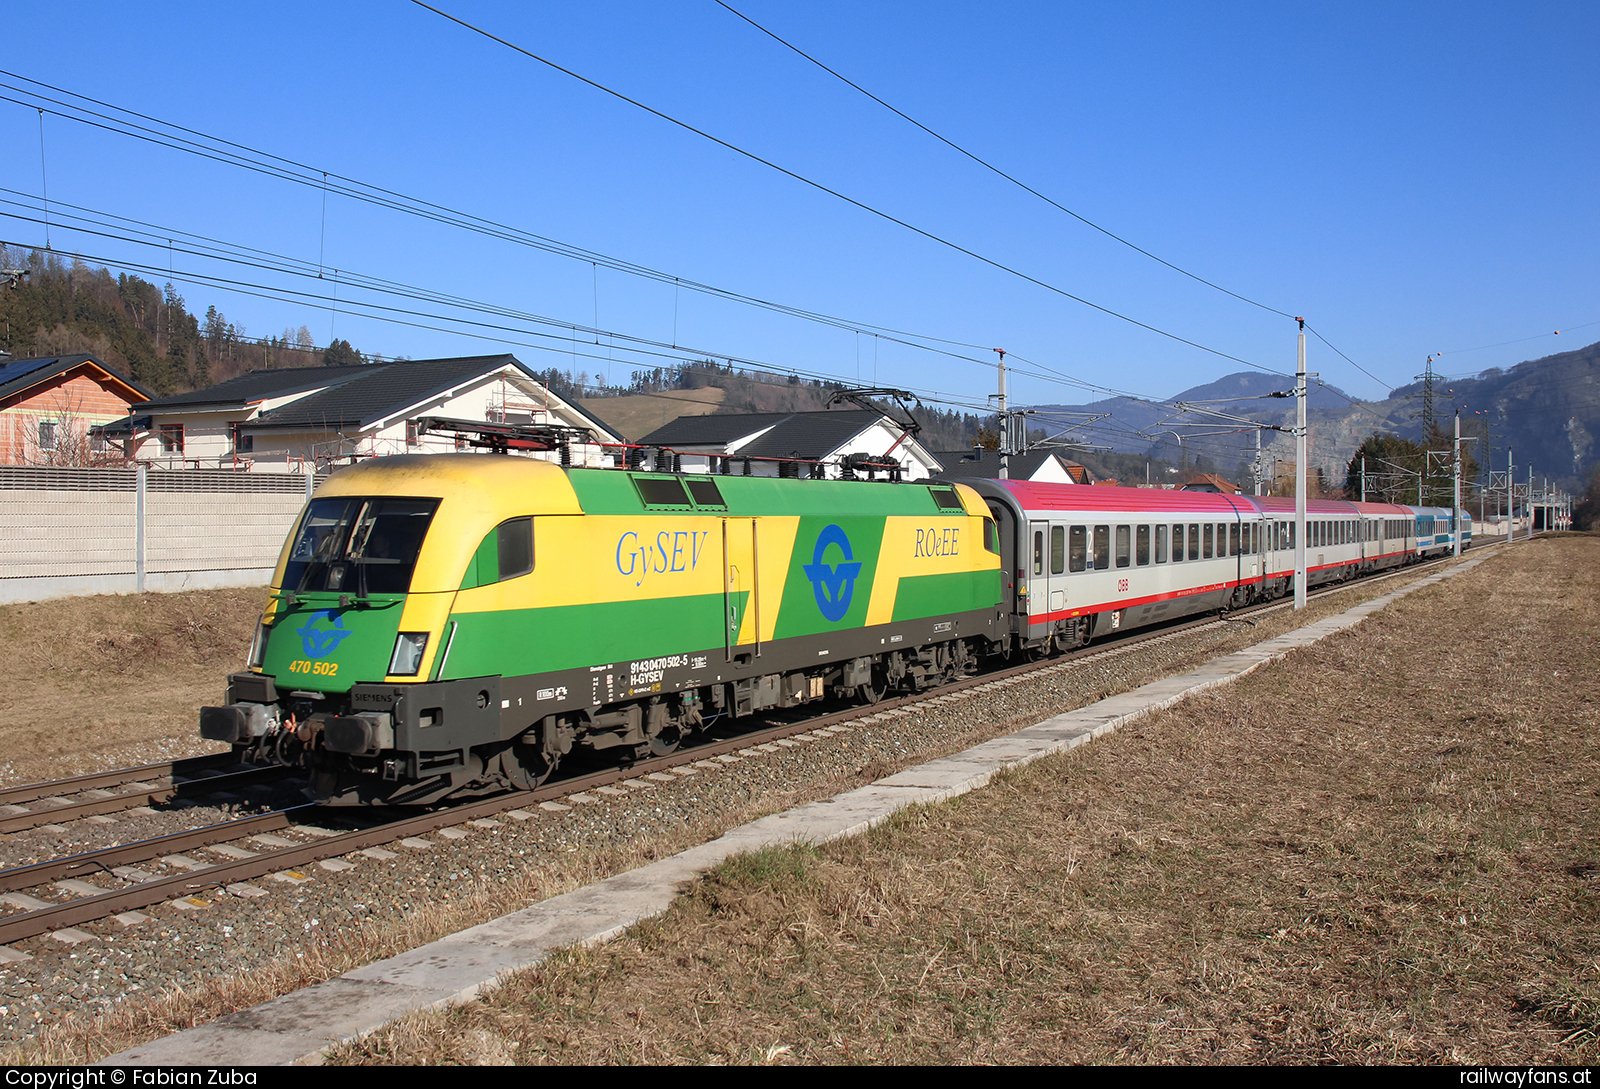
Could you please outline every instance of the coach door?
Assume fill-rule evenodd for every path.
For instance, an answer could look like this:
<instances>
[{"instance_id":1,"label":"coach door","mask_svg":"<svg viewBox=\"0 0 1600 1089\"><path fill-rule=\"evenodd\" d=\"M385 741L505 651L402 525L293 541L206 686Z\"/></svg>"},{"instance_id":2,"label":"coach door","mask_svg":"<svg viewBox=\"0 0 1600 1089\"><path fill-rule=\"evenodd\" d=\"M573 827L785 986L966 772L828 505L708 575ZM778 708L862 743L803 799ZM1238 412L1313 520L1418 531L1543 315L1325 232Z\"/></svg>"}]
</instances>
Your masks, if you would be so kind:
<instances>
[{"instance_id":1,"label":"coach door","mask_svg":"<svg viewBox=\"0 0 1600 1089\"><path fill-rule=\"evenodd\" d=\"M1057 526L1053 529L1046 521L1034 521L1029 523L1028 558L1028 611L1031 624L1042 623L1045 613L1064 610L1066 582L1064 572L1065 527Z\"/></svg>"},{"instance_id":2,"label":"coach door","mask_svg":"<svg viewBox=\"0 0 1600 1089\"><path fill-rule=\"evenodd\" d=\"M726 660L734 661L736 657L747 661L760 655L760 630L761 614L758 589L758 562L759 528L757 518L723 518L722 523L724 583L723 609Z\"/></svg>"}]
</instances>

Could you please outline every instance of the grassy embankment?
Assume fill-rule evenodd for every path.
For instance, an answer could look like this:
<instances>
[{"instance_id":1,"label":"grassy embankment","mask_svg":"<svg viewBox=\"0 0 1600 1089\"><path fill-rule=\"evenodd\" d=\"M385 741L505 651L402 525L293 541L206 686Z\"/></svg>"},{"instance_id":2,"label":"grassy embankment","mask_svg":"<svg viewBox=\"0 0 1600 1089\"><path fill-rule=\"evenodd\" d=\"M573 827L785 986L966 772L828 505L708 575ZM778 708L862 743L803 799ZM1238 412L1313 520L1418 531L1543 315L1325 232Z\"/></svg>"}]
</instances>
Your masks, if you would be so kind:
<instances>
[{"instance_id":1,"label":"grassy embankment","mask_svg":"<svg viewBox=\"0 0 1600 1089\"><path fill-rule=\"evenodd\" d=\"M340 1053L338 1061L390 1063L681 1062L1295 1062L1594 1063L1600 1056L1600 940L1593 925L1600 882L1596 744L1600 730L1600 538L1576 537L1523 544L1249 678L949 804L918 810L864 837L817 850L797 848L733 860L700 883L666 915L601 948L564 953L465 1007L411 1017Z\"/></svg>"}]
</instances>

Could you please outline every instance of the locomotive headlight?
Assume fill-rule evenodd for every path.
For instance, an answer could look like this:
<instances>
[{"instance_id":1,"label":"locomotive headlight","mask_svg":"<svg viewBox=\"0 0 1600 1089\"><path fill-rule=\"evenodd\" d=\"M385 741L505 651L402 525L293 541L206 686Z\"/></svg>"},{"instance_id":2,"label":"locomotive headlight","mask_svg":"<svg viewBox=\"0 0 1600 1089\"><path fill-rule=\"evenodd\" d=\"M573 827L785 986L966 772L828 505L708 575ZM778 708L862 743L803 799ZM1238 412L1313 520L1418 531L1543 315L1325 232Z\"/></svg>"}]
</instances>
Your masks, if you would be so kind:
<instances>
[{"instance_id":1,"label":"locomotive headlight","mask_svg":"<svg viewBox=\"0 0 1600 1089\"><path fill-rule=\"evenodd\" d=\"M414 676L418 673L429 637L428 633L412 633L402 632L398 634L388 671L388 675Z\"/></svg>"},{"instance_id":2,"label":"locomotive headlight","mask_svg":"<svg viewBox=\"0 0 1600 1089\"><path fill-rule=\"evenodd\" d=\"M269 632L267 625L262 621L258 621L256 631L250 648L247 667L253 670L259 669L263 666Z\"/></svg>"}]
</instances>

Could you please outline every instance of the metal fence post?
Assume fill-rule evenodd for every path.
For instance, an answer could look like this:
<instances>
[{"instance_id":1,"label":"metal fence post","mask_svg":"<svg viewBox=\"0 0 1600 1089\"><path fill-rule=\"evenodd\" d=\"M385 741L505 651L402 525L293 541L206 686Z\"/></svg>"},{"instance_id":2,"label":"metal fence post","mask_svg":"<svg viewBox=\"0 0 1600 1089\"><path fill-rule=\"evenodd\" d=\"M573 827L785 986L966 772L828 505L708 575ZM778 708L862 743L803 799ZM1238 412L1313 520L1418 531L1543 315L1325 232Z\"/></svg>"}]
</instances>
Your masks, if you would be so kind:
<instances>
[{"instance_id":1,"label":"metal fence post","mask_svg":"<svg viewBox=\"0 0 1600 1089\"><path fill-rule=\"evenodd\" d=\"M137 466L136 477L135 542L135 568L136 592L141 594L145 592L146 553L146 525L147 466L141 464Z\"/></svg>"}]
</instances>

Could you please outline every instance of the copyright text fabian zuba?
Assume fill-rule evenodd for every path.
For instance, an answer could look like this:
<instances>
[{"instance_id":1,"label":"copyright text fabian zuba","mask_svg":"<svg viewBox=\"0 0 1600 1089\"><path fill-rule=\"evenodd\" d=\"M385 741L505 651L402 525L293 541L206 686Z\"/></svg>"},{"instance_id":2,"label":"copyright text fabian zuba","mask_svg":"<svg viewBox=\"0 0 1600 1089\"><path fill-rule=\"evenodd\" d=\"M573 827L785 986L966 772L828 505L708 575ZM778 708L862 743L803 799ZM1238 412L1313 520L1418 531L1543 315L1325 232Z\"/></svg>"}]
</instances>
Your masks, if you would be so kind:
<instances>
[{"instance_id":1,"label":"copyright text fabian zuba","mask_svg":"<svg viewBox=\"0 0 1600 1089\"><path fill-rule=\"evenodd\" d=\"M78 1068L74 1069L6 1069L4 1085L21 1089L88 1089L101 1087L138 1086L256 1086L258 1082L256 1071L230 1068L153 1068L107 1069Z\"/></svg>"}]
</instances>

